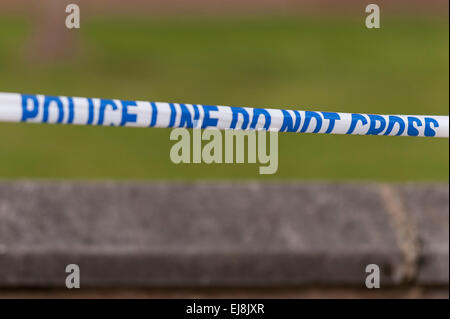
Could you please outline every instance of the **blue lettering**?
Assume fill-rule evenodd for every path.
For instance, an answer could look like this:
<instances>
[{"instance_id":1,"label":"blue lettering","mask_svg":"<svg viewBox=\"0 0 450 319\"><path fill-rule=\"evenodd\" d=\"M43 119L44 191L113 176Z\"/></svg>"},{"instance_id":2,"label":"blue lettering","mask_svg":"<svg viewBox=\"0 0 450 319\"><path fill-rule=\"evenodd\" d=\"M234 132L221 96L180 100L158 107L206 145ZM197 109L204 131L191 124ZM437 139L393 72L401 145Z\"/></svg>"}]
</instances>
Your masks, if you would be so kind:
<instances>
[{"instance_id":1,"label":"blue lettering","mask_svg":"<svg viewBox=\"0 0 450 319\"><path fill-rule=\"evenodd\" d=\"M128 107L132 106L136 107L137 106L136 102L132 101L122 101L124 100L121 101L122 107L122 117L121 121L120 126L124 126L125 124L129 122L134 123L137 121L137 115L128 113Z\"/></svg>"},{"instance_id":2,"label":"blue lettering","mask_svg":"<svg viewBox=\"0 0 450 319\"><path fill-rule=\"evenodd\" d=\"M436 135L436 131L431 128L431 124L434 124L433 128L434 127L439 127L439 125L438 121L432 118L425 117L425 128L424 135L428 137L432 137Z\"/></svg>"},{"instance_id":3,"label":"blue lettering","mask_svg":"<svg viewBox=\"0 0 450 319\"><path fill-rule=\"evenodd\" d=\"M254 108L252 122L250 126L250 128L255 129L260 115L264 115L265 119L265 122L264 129L267 130L269 129L271 122L271 118L270 114L267 110L259 108L256 108L255 110Z\"/></svg>"},{"instance_id":4,"label":"blue lettering","mask_svg":"<svg viewBox=\"0 0 450 319\"><path fill-rule=\"evenodd\" d=\"M62 123L64 116L63 104L59 97L49 96L45 96L43 110L43 123L47 123L48 122L49 112L49 107L52 102L55 102L58 108L58 116L57 123Z\"/></svg>"},{"instance_id":5,"label":"blue lettering","mask_svg":"<svg viewBox=\"0 0 450 319\"><path fill-rule=\"evenodd\" d=\"M192 128L193 126L192 118L191 114L185 104L179 104L179 105L181 109L181 117L179 127L185 127L185 124L187 128Z\"/></svg>"},{"instance_id":6,"label":"blue lettering","mask_svg":"<svg viewBox=\"0 0 450 319\"><path fill-rule=\"evenodd\" d=\"M405 127L405 123L403 119L397 116L391 115L390 114L389 119L388 126L384 134L385 135L389 135L393 129L396 123L400 124L399 125L399 129L396 135L397 136L401 135L404 131Z\"/></svg>"},{"instance_id":7,"label":"blue lettering","mask_svg":"<svg viewBox=\"0 0 450 319\"><path fill-rule=\"evenodd\" d=\"M280 129L280 132L297 132L300 125L301 117L299 111L294 110L293 112L294 112L296 120L295 119L295 124L293 124L293 120L289 112L285 110L281 110L283 115L283 121L282 125Z\"/></svg>"},{"instance_id":8,"label":"blue lettering","mask_svg":"<svg viewBox=\"0 0 450 319\"><path fill-rule=\"evenodd\" d=\"M422 122L416 117L409 116L408 119L408 128L407 132L409 136L418 136L419 132L415 126L414 128L414 123L418 124L416 125L418 126L422 126Z\"/></svg>"},{"instance_id":9,"label":"blue lettering","mask_svg":"<svg viewBox=\"0 0 450 319\"><path fill-rule=\"evenodd\" d=\"M98 125L103 125L104 121L104 116L105 110L107 106L111 106L112 108L112 110L117 110L118 108L114 101L109 99L101 99L99 113Z\"/></svg>"},{"instance_id":10,"label":"blue lettering","mask_svg":"<svg viewBox=\"0 0 450 319\"><path fill-rule=\"evenodd\" d=\"M154 127L156 124L157 116L158 114L158 110L156 104L154 102L150 102L152 109L152 116L151 120L150 127Z\"/></svg>"},{"instance_id":11,"label":"blue lettering","mask_svg":"<svg viewBox=\"0 0 450 319\"><path fill-rule=\"evenodd\" d=\"M232 115L232 121L230 125L230 128L235 129L238 119L238 115L241 114L242 114L244 119L242 125L241 129L247 129L247 128L249 121L249 115L247 111L244 108L240 107L231 107Z\"/></svg>"},{"instance_id":12,"label":"blue lettering","mask_svg":"<svg viewBox=\"0 0 450 319\"><path fill-rule=\"evenodd\" d=\"M312 117L314 117L315 118L317 122L316 127L313 132L313 133L317 133L320 131L322 124L322 119L320 115L320 114L317 113L312 111L305 111L305 121L301 130L299 131L302 132L306 132L310 123Z\"/></svg>"},{"instance_id":13,"label":"blue lettering","mask_svg":"<svg viewBox=\"0 0 450 319\"><path fill-rule=\"evenodd\" d=\"M35 118L38 114L39 105L37 97L34 95L27 95L23 94L21 95L22 99L22 117L21 121L24 122L28 119L33 118ZM31 100L33 103L33 107L30 111L28 108L28 100Z\"/></svg>"},{"instance_id":14,"label":"blue lettering","mask_svg":"<svg viewBox=\"0 0 450 319\"><path fill-rule=\"evenodd\" d=\"M338 113L332 112L321 112L324 118L325 119L329 120L329 125L325 133L328 134L332 132L334 128L336 119L337 120L340 120L340 117Z\"/></svg>"},{"instance_id":15,"label":"blue lettering","mask_svg":"<svg viewBox=\"0 0 450 319\"><path fill-rule=\"evenodd\" d=\"M198 106L196 104L192 104L192 106L194 110L194 120L193 127L197 127L198 125L198 121L200 117L200 112L199 114Z\"/></svg>"},{"instance_id":16,"label":"blue lettering","mask_svg":"<svg viewBox=\"0 0 450 319\"><path fill-rule=\"evenodd\" d=\"M73 99L72 97L68 97L69 107L69 111L68 122L69 124L73 123L74 117L74 104Z\"/></svg>"},{"instance_id":17,"label":"blue lettering","mask_svg":"<svg viewBox=\"0 0 450 319\"><path fill-rule=\"evenodd\" d=\"M212 127L216 127L218 122L218 119L214 118L211 118L209 112L212 111L217 111L218 109L218 107L217 106L209 105L203 105L204 115L203 123L202 124L202 128Z\"/></svg>"},{"instance_id":18,"label":"blue lettering","mask_svg":"<svg viewBox=\"0 0 450 319\"><path fill-rule=\"evenodd\" d=\"M379 115L376 115L370 114L369 113L370 123L369 129L367 133L369 135L377 135L380 133L385 129L386 125L386 121L384 117ZM381 123L380 124L377 128L377 122Z\"/></svg>"},{"instance_id":19,"label":"blue lettering","mask_svg":"<svg viewBox=\"0 0 450 319\"><path fill-rule=\"evenodd\" d=\"M352 118L350 127L346 134L351 134L353 133L356 126L359 121L361 121L363 126L367 124L367 120L364 116L360 114L352 113Z\"/></svg>"},{"instance_id":20,"label":"blue lettering","mask_svg":"<svg viewBox=\"0 0 450 319\"><path fill-rule=\"evenodd\" d=\"M94 104L92 99L91 98L87 98L88 102L88 118L87 123L88 125L92 125L94 120Z\"/></svg>"},{"instance_id":21,"label":"blue lettering","mask_svg":"<svg viewBox=\"0 0 450 319\"><path fill-rule=\"evenodd\" d=\"M168 127L173 127L175 125L176 113L176 109L174 104L173 103L169 103L169 105L171 112L170 119Z\"/></svg>"}]
</instances>

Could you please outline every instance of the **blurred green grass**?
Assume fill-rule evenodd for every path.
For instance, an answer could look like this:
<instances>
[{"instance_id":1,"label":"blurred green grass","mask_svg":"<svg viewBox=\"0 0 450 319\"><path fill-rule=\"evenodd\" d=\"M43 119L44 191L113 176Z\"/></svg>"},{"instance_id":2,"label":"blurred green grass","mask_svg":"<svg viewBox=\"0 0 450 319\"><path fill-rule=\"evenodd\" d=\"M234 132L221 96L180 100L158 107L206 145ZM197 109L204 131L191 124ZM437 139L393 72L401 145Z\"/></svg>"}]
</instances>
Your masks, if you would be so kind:
<instances>
[{"instance_id":1,"label":"blurred green grass","mask_svg":"<svg viewBox=\"0 0 450 319\"><path fill-rule=\"evenodd\" d=\"M63 63L30 63L24 58L31 27L26 20L0 17L0 91L60 95L105 97L159 101L263 107L285 107L326 111L401 114L448 114L449 92L448 18L392 17L384 19L380 30L367 30L360 19L321 17L186 18L170 19L99 18L84 22L80 30L81 52L76 58ZM0 179L26 178L73 179L89 178L113 179L274 179L365 180L388 181L447 181L449 174L449 139L397 137L280 134L278 173L268 176L258 175L258 165L238 164L173 164L168 157L171 143L168 129L151 129L10 124L0 123Z\"/></svg>"}]
</instances>

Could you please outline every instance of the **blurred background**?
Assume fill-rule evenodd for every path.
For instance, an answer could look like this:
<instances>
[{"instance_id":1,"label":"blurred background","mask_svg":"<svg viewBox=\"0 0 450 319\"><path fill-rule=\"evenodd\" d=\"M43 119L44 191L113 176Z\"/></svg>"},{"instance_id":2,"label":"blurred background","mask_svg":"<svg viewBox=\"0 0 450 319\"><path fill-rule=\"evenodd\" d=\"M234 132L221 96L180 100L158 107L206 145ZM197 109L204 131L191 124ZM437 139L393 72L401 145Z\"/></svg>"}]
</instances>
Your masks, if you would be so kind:
<instances>
[{"instance_id":1,"label":"blurred background","mask_svg":"<svg viewBox=\"0 0 450 319\"><path fill-rule=\"evenodd\" d=\"M279 134L279 167L275 175L258 175L258 164L173 164L170 160L170 129L126 128L0 123L0 297L66 296L64 265L80 262L83 282L95 290L70 291L74 297L206 297L448 297L448 212L449 140L436 138L294 134ZM174 0L124 1L0 0L0 92L129 99L136 100L345 112L390 114L449 115L449 34L448 1L270 0ZM383 282L392 288L369 292L364 285L364 266L374 262L382 266ZM65 28L65 8L70 2L80 5L81 29ZM381 11L381 29L366 29L367 4L378 3ZM44 290L19 290L32 287Z\"/></svg>"},{"instance_id":2,"label":"blurred background","mask_svg":"<svg viewBox=\"0 0 450 319\"><path fill-rule=\"evenodd\" d=\"M310 110L390 114L424 114L447 115L449 98L448 2L443 0L423 1L378 1L381 11L381 29L367 29L364 23L366 2L354 0L343 1L273 0L217 1L195 0L161 1L69 1L46 0L36 1L0 0L0 87L3 92L30 93L240 106L305 109ZM398 138L371 136L334 136L283 134L279 136L279 169L276 175L260 176L255 164L226 165L222 164L175 165L169 159L170 129L150 129L24 125L0 123L0 142L0 178L82 179L247 179L356 180L395 181L447 181L449 173L449 145L447 139ZM63 27L66 16L64 10L67 3L78 3L81 10L81 28L70 30Z\"/></svg>"}]
</instances>

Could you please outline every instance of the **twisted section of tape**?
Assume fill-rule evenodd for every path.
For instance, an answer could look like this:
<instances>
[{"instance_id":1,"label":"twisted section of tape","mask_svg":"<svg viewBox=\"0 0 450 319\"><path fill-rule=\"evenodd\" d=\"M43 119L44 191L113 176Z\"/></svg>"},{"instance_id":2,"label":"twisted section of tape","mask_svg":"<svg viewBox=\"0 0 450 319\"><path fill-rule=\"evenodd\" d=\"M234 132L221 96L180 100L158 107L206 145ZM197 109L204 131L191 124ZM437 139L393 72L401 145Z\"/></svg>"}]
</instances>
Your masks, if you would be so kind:
<instances>
[{"instance_id":1,"label":"twisted section of tape","mask_svg":"<svg viewBox=\"0 0 450 319\"><path fill-rule=\"evenodd\" d=\"M421 115L388 115L330 112L310 111L302 111L298 110L240 107L194 104L170 103L75 97L39 95L32 95L13 93L0 93L0 122L54 123L63 124L109 126L204 128L248 130L264 130L286 132L337 134L402 136L449 137L449 116Z\"/></svg>"}]
</instances>

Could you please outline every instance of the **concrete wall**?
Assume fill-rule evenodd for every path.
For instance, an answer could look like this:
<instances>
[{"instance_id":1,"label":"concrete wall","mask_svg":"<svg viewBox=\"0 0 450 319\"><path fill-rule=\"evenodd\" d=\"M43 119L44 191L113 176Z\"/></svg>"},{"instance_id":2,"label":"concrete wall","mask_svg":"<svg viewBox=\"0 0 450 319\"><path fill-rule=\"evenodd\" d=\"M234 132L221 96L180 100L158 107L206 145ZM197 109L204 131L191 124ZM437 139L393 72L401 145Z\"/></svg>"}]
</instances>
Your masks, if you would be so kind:
<instances>
[{"instance_id":1,"label":"concrete wall","mask_svg":"<svg viewBox=\"0 0 450 319\"><path fill-rule=\"evenodd\" d=\"M382 287L374 295L396 294L417 296L417 289L427 289L428 294L438 291L438 296L448 296L449 260L449 187L444 184L410 184L406 185L322 183L186 183L36 182L14 182L0 182L0 295L11 293L11 289L53 289L65 291L66 265L73 263L80 265L82 287L86 293L101 290L100 294L110 294L116 289L133 289L131 295L144 291L149 295L191 290L220 295L236 288L248 289L249 293L261 293L310 294L365 294L366 264L380 265Z\"/></svg>"}]
</instances>

